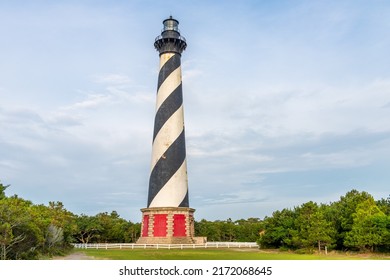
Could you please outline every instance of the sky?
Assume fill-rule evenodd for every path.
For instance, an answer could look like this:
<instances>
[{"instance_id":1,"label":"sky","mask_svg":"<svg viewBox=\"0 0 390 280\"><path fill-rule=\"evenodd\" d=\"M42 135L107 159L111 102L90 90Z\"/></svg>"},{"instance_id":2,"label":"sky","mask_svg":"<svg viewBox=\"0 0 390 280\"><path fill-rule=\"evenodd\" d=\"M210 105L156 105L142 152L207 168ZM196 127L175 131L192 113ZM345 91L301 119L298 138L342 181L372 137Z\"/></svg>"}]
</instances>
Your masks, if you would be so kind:
<instances>
[{"instance_id":1,"label":"sky","mask_svg":"<svg viewBox=\"0 0 390 280\"><path fill-rule=\"evenodd\" d=\"M0 182L9 186L6 195L16 194L37 204L60 201L73 213L92 215L115 210L123 217L134 222L141 221L140 209L146 207L150 166L159 56L152 43L162 30L162 21L171 15L180 22L179 27L189 46L182 55L183 86L190 206L196 209L195 219L221 220L271 216L274 211L301 205L306 202L329 203L353 189L370 192L376 200L390 196L390 3L386 1L309 1L170 1L0 1Z\"/></svg>"}]
</instances>

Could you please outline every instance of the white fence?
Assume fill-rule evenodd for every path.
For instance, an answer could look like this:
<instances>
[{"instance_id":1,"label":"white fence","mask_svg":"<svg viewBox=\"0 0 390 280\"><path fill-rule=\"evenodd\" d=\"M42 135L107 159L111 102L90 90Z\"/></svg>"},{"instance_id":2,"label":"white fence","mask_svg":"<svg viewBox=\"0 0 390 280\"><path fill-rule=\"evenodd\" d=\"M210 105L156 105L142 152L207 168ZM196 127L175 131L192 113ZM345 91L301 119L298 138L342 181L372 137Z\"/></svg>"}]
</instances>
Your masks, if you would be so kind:
<instances>
[{"instance_id":1,"label":"white fence","mask_svg":"<svg viewBox=\"0 0 390 280\"><path fill-rule=\"evenodd\" d=\"M146 249L150 248L157 249L187 249L192 248L190 249L205 248L258 248L257 242L209 242L202 244L146 244L124 243L84 243L86 244L81 243L73 244L74 248L85 249Z\"/></svg>"}]
</instances>

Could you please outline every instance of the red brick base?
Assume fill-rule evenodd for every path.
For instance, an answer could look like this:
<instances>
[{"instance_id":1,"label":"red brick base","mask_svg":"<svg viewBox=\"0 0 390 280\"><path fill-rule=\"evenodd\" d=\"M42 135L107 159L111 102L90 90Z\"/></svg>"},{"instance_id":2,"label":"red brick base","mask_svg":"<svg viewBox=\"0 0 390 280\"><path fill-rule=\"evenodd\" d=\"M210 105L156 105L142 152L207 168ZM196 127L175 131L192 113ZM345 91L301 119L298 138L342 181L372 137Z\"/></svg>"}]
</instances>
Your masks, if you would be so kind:
<instances>
[{"instance_id":1,"label":"red brick base","mask_svg":"<svg viewBox=\"0 0 390 280\"><path fill-rule=\"evenodd\" d=\"M184 207L156 207L154 208L147 208L141 209L142 215L143 215L142 220L141 236L137 242L139 244L190 244L199 243L198 238L194 238L194 219L193 214L195 209Z\"/></svg>"}]
</instances>

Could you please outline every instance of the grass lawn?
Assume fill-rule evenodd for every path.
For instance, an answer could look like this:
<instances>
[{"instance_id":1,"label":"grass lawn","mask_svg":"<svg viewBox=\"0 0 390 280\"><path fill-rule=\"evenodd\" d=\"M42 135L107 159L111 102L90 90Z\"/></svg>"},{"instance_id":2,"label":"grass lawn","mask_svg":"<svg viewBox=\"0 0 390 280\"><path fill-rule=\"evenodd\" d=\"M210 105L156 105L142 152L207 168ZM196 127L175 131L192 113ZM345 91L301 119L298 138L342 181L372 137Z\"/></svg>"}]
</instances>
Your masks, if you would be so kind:
<instances>
[{"instance_id":1,"label":"grass lawn","mask_svg":"<svg viewBox=\"0 0 390 280\"><path fill-rule=\"evenodd\" d=\"M75 249L74 252L82 252L96 259L121 260L363 260L371 259L384 260L390 260L390 254L363 254L345 253L331 252L327 255L321 254L298 254L290 252L281 252L274 250L240 249L231 249L225 248L223 249L170 249L172 250L164 249L107 249L109 250L101 249Z\"/></svg>"}]
</instances>

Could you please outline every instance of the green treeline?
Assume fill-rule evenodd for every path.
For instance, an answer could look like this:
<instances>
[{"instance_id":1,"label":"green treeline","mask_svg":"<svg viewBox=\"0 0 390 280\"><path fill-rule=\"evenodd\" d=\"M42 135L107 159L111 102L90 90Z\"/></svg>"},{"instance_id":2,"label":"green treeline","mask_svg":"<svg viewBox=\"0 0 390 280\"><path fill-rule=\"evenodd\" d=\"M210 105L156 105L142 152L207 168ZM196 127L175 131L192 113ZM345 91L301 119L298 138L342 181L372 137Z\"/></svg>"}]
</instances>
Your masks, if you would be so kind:
<instances>
[{"instance_id":1,"label":"green treeline","mask_svg":"<svg viewBox=\"0 0 390 280\"><path fill-rule=\"evenodd\" d=\"M10 197L5 196L4 190L8 187L0 183L0 260L13 259L38 259L47 256L60 255L65 253L72 248L71 243L108 242L116 242L121 243L134 242L138 239L140 231L140 224L131 222L124 219L119 216L116 211L100 213L94 216L80 215L76 215L65 209L64 205L60 202L49 202L49 206L41 205L35 205L30 201L21 198L15 195Z\"/></svg>"},{"instance_id":2,"label":"green treeline","mask_svg":"<svg viewBox=\"0 0 390 280\"><path fill-rule=\"evenodd\" d=\"M241 219L233 222L230 218L225 221L224 220L208 221L203 218L200 222L195 221L195 236L203 236L207 237L207 241L214 242L256 242L259 238L259 233L263 227L263 224L261 220L257 218Z\"/></svg>"},{"instance_id":3,"label":"green treeline","mask_svg":"<svg viewBox=\"0 0 390 280\"><path fill-rule=\"evenodd\" d=\"M284 209L273 213L271 217L265 217L258 242L262 248L279 248L300 250L304 252L316 249L320 251L326 247L331 249L342 250L378 251L385 252L390 252L390 197L376 201L369 193L353 190L341 197L339 201L328 204L320 204L310 201L292 209Z\"/></svg>"},{"instance_id":4,"label":"green treeline","mask_svg":"<svg viewBox=\"0 0 390 280\"><path fill-rule=\"evenodd\" d=\"M364 250L390 252L390 198L375 201L369 193L352 190L335 202L328 204L318 204L310 201L292 209L284 209L280 211L275 211L272 215L261 220L257 218L242 219L235 221L228 219L224 221L208 221L203 219L195 222L195 236L206 236L208 241L249 242L257 241L261 248L275 248L297 250L308 252L315 250L323 250L325 246L329 249L344 250ZM50 202L47 206L41 204L37 205L16 195L8 197L4 194L7 187L0 183L0 259L37 259L65 253L72 248L71 243L129 243L136 242L140 235L141 227L140 223L133 223L120 217L116 211L100 213L93 216L83 215L77 215L67 210L61 202Z\"/></svg>"}]
</instances>

